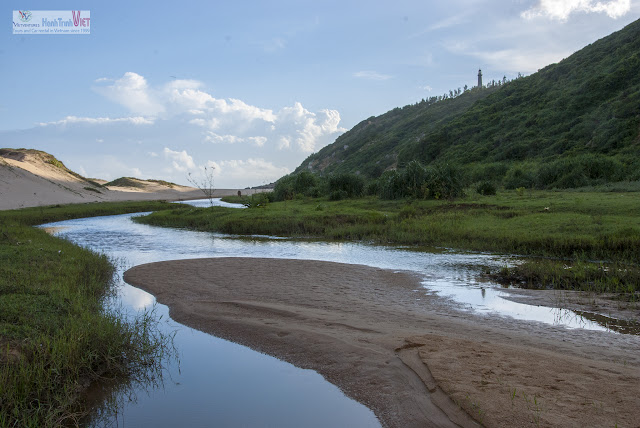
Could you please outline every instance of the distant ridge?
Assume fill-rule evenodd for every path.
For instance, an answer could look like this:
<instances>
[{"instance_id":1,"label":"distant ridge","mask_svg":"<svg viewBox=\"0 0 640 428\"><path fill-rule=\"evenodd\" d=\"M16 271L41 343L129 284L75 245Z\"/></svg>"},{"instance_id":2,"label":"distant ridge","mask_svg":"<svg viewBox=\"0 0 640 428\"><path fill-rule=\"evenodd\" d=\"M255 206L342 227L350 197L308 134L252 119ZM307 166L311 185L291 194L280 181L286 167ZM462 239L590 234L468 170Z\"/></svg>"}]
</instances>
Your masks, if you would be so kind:
<instances>
[{"instance_id":1,"label":"distant ridge","mask_svg":"<svg viewBox=\"0 0 640 428\"><path fill-rule=\"evenodd\" d=\"M431 104L424 100L416 104L394 109L380 116L366 119L325 148L307 158L294 172L308 170L325 174L351 172L375 179L386 170L405 167L409 161L418 160L424 164L447 163L462 164L474 180L484 177L518 183L512 179L514 175L526 175L521 183L546 187L574 187L599 181L640 180L640 20L584 48L557 64L550 65L530 76L517 79L500 86L481 90L473 89L458 96ZM553 165L552 170L541 171L543 165Z\"/></svg>"}]
</instances>

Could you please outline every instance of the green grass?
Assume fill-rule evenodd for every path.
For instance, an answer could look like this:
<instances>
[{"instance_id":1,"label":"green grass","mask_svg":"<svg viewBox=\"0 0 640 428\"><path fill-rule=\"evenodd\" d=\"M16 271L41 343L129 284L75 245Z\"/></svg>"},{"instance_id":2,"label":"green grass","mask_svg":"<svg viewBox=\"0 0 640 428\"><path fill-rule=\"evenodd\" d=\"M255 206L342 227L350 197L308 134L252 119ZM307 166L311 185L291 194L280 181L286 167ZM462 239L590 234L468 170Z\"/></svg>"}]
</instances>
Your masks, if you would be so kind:
<instances>
[{"instance_id":1,"label":"green grass","mask_svg":"<svg viewBox=\"0 0 640 428\"><path fill-rule=\"evenodd\" d=\"M147 313L132 321L126 321L117 313L104 311L103 300L111 293L113 267L107 257L79 247L30 226L56 220L167 208L169 203L149 203L109 203L33 208L0 212L0 360L0 426L56 426L73 422L84 412L78 401L87 385L99 379L133 376L158 362L167 345L166 338L153 333L153 318Z\"/></svg>"},{"instance_id":2,"label":"green grass","mask_svg":"<svg viewBox=\"0 0 640 428\"><path fill-rule=\"evenodd\" d=\"M447 247L465 250L483 251L549 258L554 265L562 265L582 262L592 267L594 261L617 264L615 269L603 269L605 276L614 278L607 288L612 291L627 292L631 289L637 292L640 286L634 276L616 274L618 269L637 270L637 261L640 257L640 193L577 193L527 190L523 192L509 191L493 196L474 195L454 201L397 200L393 201L367 198L333 201L325 199L300 199L284 202L271 203L264 209L233 210L219 207L158 212L135 220L147 224L224 232L234 234L259 234L335 240L354 240L380 244ZM560 277L558 286L575 288L580 285L580 280L568 282ZM526 271L518 272L517 268L508 274L514 278ZM529 271L523 281L529 278L533 284L535 277ZM549 266L540 264L538 269L549 270ZM599 284L596 289L601 290L602 279L595 279ZM543 286L550 286L553 281L546 281ZM622 281L620 287L615 281Z\"/></svg>"}]
</instances>

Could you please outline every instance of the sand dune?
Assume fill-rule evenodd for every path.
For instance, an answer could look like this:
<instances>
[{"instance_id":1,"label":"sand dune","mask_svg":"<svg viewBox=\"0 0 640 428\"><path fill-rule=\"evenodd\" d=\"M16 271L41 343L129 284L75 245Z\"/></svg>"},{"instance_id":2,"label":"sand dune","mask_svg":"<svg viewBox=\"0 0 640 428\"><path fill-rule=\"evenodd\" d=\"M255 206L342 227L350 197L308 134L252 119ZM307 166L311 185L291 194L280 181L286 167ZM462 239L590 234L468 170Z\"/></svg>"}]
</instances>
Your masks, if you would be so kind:
<instances>
[{"instance_id":1,"label":"sand dune","mask_svg":"<svg viewBox=\"0 0 640 428\"><path fill-rule=\"evenodd\" d=\"M126 179L121 185L105 187L106 181L85 178L71 171L53 156L44 152L28 149L0 149L0 210L49 205L106 201L149 200L181 200L203 198L203 193L196 188L138 179ZM236 189L220 189L215 191L215 196L235 195Z\"/></svg>"}]
</instances>

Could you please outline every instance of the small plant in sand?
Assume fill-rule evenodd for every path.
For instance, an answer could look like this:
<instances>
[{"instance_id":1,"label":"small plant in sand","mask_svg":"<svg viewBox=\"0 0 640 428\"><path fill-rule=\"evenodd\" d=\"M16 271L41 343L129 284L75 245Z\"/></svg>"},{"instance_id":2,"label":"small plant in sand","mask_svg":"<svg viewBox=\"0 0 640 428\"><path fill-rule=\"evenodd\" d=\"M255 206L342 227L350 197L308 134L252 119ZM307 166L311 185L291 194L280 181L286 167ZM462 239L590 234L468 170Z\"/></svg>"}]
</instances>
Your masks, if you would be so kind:
<instances>
[{"instance_id":1,"label":"small plant in sand","mask_svg":"<svg viewBox=\"0 0 640 428\"><path fill-rule=\"evenodd\" d=\"M213 199L215 190L214 187L214 167L206 167L205 165L203 175L199 178L194 177L190 172L187 177L188 182L198 189L203 192L205 196L209 201L211 206L213 206Z\"/></svg>"}]
</instances>

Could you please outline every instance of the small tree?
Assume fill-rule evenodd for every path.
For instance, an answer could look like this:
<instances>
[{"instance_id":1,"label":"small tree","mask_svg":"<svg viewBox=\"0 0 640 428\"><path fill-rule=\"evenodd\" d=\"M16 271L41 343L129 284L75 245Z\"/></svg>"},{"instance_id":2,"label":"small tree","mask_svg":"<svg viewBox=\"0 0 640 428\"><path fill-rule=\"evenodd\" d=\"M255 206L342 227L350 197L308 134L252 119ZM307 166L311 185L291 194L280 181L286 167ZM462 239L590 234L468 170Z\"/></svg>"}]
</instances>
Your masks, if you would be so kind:
<instances>
[{"instance_id":1,"label":"small tree","mask_svg":"<svg viewBox=\"0 0 640 428\"><path fill-rule=\"evenodd\" d=\"M208 167L204 166L204 175L200 178L195 178L190 172L187 179L193 186L197 188L204 193L205 197L209 200L211 206L213 206L213 199L215 190L214 187L214 167Z\"/></svg>"}]
</instances>

